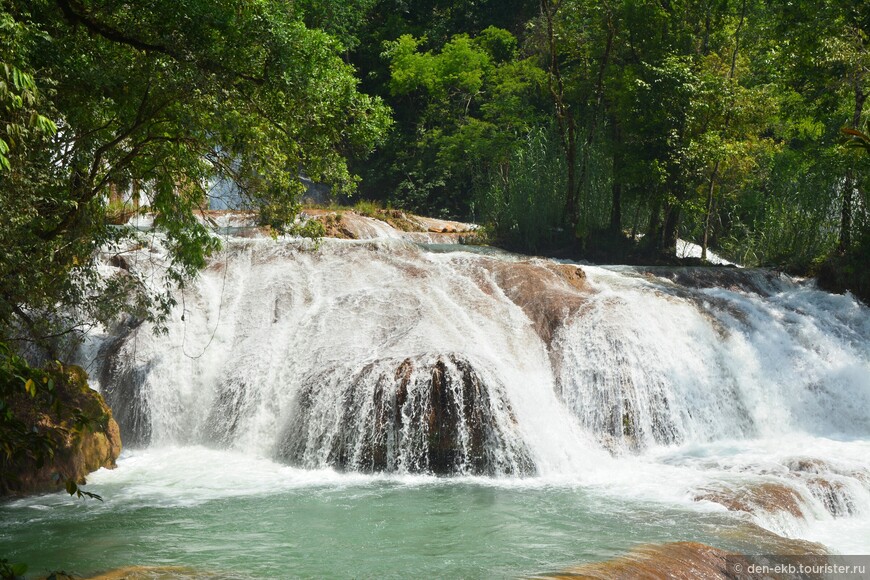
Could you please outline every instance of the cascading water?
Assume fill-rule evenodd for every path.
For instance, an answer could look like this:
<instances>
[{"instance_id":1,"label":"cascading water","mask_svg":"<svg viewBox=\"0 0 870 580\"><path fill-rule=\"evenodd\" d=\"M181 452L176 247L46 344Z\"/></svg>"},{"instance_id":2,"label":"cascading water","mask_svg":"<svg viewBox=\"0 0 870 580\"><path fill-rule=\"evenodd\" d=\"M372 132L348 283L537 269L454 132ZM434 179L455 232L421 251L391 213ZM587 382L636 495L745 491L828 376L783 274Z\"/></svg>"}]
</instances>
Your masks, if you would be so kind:
<instances>
[{"instance_id":1,"label":"cascading water","mask_svg":"<svg viewBox=\"0 0 870 580\"><path fill-rule=\"evenodd\" d=\"M527 450L513 429L516 421L495 378L481 377L470 362L456 355L408 358L403 361L384 360L369 363L356 373L340 367L319 376L305 378L287 430L281 438L279 456L297 464L315 468L327 465L366 471L464 473L480 473L490 475L530 474L534 468Z\"/></svg>"},{"instance_id":2,"label":"cascading water","mask_svg":"<svg viewBox=\"0 0 870 580\"><path fill-rule=\"evenodd\" d=\"M466 254L431 254L405 242L325 242L317 252L261 239L231 242L226 257L204 273L196 288L186 293L166 335L155 335L147 324L130 331L119 343L109 340L104 348L105 361L98 375L109 404L117 410L125 440L138 444L196 443L221 445L285 459L308 468L335 467L405 472L520 474L583 465L585 441L555 396L547 351L520 308L494 291L481 264L494 260Z\"/></svg>"},{"instance_id":3,"label":"cascading water","mask_svg":"<svg viewBox=\"0 0 870 580\"><path fill-rule=\"evenodd\" d=\"M400 240L326 241L315 251L296 242L231 240L225 252L187 293L165 337L142 325L105 347L101 384L131 443L219 445L272 457L309 469L329 467L366 472L588 476L590 471L610 469L607 451L619 457L648 449L796 435L867 439L870 425L870 319L866 309L847 297L838 297L759 271L577 267L535 260L460 252L434 253ZM857 513L856 498L837 499L801 484L805 496Z\"/></svg>"},{"instance_id":4,"label":"cascading water","mask_svg":"<svg viewBox=\"0 0 870 580\"><path fill-rule=\"evenodd\" d=\"M115 411L126 446L146 450L130 455L131 469L155 453L176 459L180 450L232 464L241 455L294 471L268 477L267 494L282 480L371 481L419 482L428 475L453 475L452 481L526 489L544 505L567 489L581 489L603 505L640 505L658 514L674 509L694 513L698 522L727 516L738 527L750 522L784 536L823 542L832 551L870 552L870 310L848 296L834 296L772 273L732 269L652 269L581 266L464 248L418 246L396 230L386 237L375 227L372 241L325 240L317 247L295 240L233 238L192 287L185 290L164 334L130 322L92 341L85 352L89 371ZM216 474L204 459L193 472L170 476L190 489ZM143 276L161 267L153 255L138 249L126 261ZM574 509L563 506L546 512L553 523ZM670 527L645 539L675 537ZM233 496L241 486L258 486L248 480L231 484ZM124 475L97 475L97 482ZM707 537L700 527L692 538Z\"/></svg>"},{"instance_id":5,"label":"cascading water","mask_svg":"<svg viewBox=\"0 0 870 580\"><path fill-rule=\"evenodd\" d=\"M729 278L756 289L756 293L717 287L699 289L676 286L660 278L643 277L630 270L621 272L586 268L599 292L591 295L581 314L563 328L557 340L559 392L586 427L609 447L637 449L656 444L693 443L735 438L803 433L841 437L866 437L870 432L870 322L865 309L848 298L832 296L782 280L773 280L764 272L729 272L720 280L727 284Z\"/></svg>"}]
</instances>

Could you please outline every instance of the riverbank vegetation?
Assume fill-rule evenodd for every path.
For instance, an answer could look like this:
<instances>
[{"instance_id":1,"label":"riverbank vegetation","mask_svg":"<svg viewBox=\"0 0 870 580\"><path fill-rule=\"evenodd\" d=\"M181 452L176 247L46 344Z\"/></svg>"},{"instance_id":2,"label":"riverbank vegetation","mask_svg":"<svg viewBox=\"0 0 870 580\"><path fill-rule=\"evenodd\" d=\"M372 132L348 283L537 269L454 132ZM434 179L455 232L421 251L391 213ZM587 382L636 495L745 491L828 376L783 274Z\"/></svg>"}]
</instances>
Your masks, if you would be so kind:
<instances>
[{"instance_id":1,"label":"riverbank vegetation","mask_svg":"<svg viewBox=\"0 0 870 580\"><path fill-rule=\"evenodd\" d=\"M786 4L746 0L669 2L582 0L515 2L510 10L485 2L461 9L435 2L404 9L402 2L379 2L380 13L400 13L404 18L379 18L374 11L357 33L350 59L368 72L364 85L391 105L397 122L385 146L357 166L363 175L361 194L423 213L481 221L504 244L517 249L619 261L648 261L672 254L679 237L743 264L778 268L802 275L821 274L820 281L835 290L849 288L867 299L870 258L867 194L870 156L848 142L858 142L867 125L866 101L870 86L870 10L865 2L819 0ZM375 39L386 39L380 62L373 58Z\"/></svg>"},{"instance_id":2,"label":"riverbank vegetation","mask_svg":"<svg viewBox=\"0 0 870 580\"><path fill-rule=\"evenodd\" d=\"M418 213L481 222L495 242L517 250L615 261L655 261L672 254L678 237L741 263L821 276L822 283L866 295L870 231L866 194L870 157L862 147L870 78L867 3L820 0L783 5L755 0L652 1L556 0L462 3L439 0L361 0L349 3L266 0L240 6L232 2L193 2L183 8L157 0L146 5L75 0L3 1L1 14L2 100L0 241L6 250L0 260L0 320L7 338L24 329L31 340L71 329L80 319L104 320L125 311L137 316L166 314L173 300L128 280L105 280L94 274L93 250L131 234L116 226L118 198L148 202L173 258L166 282L182 284L217 246L193 213L207 207L215 182L231 182L239 202L260 212L261 220L280 232L293 225L305 179L330 185L333 194Z\"/></svg>"}]
</instances>

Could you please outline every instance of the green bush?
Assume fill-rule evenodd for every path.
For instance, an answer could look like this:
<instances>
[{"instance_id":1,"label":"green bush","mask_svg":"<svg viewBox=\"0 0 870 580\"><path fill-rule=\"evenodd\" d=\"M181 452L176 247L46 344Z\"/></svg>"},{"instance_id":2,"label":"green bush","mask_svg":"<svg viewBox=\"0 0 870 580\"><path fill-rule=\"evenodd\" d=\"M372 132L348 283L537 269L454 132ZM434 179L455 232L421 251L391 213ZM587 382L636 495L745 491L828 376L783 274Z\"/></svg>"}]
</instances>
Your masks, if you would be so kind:
<instances>
[{"instance_id":1,"label":"green bush","mask_svg":"<svg viewBox=\"0 0 870 580\"><path fill-rule=\"evenodd\" d=\"M569 237L563 227L564 217L564 193L567 180L567 170L557 137L549 130L536 130L529 133L525 141L514 152L509 163L501 169L492 179L491 185L481 197L479 204L490 236L505 246L519 250L538 252L565 242Z\"/></svg>"}]
</instances>

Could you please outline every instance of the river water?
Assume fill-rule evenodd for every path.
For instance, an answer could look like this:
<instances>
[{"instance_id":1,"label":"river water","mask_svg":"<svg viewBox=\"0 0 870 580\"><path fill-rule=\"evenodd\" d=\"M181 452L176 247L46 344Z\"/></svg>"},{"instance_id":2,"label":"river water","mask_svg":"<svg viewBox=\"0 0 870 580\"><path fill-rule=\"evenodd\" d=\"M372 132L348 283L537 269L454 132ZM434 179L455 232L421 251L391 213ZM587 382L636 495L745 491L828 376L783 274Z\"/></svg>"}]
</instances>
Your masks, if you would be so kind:
<instances>
[{"instance_id":1,"label":"river water","mask_svg":"<svg viewBox=\"0 0 870 580\"><path fill-rule=\"evenodd\" d=\"M129 565L174 566L217 577L374 576L517 577L614 557L639 544L691 540L741 552L783 551L782 537L821 543L830 553L870 554L870 311L848 296L833 296L775 274L739 270L601 268L530 259L507 255L423 247L397 239L349 242L328 240L315 249L293 240L235 239L180 299L165 335L155 335L148 324L93 336L83 352L83 362L115 410L127 446L115 470L93 473L86 489L104 497L104 502L72 500L61 493L17 500L0 505L0 557L27 562L35 572L60 569L85 575ZM162 265L143 250L132 271L146 280ZM759 497L758 490L776 490L774 498Z\"/></svg>"}]
</instances>

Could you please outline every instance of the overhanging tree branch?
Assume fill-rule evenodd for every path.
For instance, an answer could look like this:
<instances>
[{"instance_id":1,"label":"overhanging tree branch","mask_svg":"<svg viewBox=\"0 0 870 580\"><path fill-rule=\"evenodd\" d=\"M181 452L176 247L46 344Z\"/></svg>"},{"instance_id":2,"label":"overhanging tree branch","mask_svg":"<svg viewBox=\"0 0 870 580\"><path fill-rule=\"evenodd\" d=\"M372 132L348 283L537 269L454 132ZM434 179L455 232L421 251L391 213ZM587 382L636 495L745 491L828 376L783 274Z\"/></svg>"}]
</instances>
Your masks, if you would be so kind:
<instances>
[{"instance_id":1,"label":"overhanging tree branch","mask_svg":"<svg viewBox=\"0 0 870 580\"><path fill-rule=\"evenodd\" d=\"M127 46L148 53L157 53L162 54L182 63L191 64L206 72L225 74L257 84L265 83L263 76L257 76L231 69L217 61L209 59L195 58L167 45L146 41L123 32L101 21L96 17L88 12L84 4L77 0L55 0L67 21L74 26L79 24L83 26L91 33L113 42Z\"/></svg>"}]
</instances>

